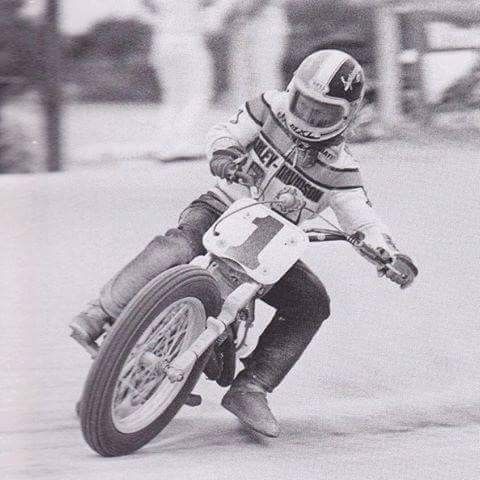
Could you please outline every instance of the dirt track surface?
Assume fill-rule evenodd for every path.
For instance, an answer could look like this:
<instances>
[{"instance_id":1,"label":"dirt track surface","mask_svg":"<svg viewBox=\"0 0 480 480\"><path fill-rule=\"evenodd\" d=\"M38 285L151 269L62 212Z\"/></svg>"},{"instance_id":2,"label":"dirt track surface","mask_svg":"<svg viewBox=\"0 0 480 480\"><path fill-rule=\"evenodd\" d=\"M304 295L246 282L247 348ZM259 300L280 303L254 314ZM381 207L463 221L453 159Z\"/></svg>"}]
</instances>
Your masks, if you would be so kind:
<instances>
[{"instance_id":1,"label":"dirt track surface","mask_svg":"<svg viewBox=\"0 0 480 480\"><path fill-rule=\"evenodd\" d=\"M480 164L478 151L449 144L411 146L407 143L386 142L353 148L361 161L369 193L380 214L391 227L398 245L417 260L421 272L416 285L403 293L377 276L370 266L345 245L312 246L305 259L326 283L333 301L333 313L291 374L271 397L272 406L282 425L282 434L278 440L263 439L242 429L231 415L219 406L222 390L204 380L196 390L204 396L204 403L196 409L184 409L159 438L133 456L108 460L97 456L84 444L73 410L89 365L88 356L68 338L67 322L113 273L153 237L175 223L178 213L187 203L211 184L205 163L161 165L147 162L33 177L7 176L0 178L1 334L0 464L2 479L194 479L286 479L309 478L342 479L477 479L480 468L480 400L478 391L480 328L478 321L478 219ZM255 329L259 332L271 312L263 308Z\"/></svg>"}]
</instances>

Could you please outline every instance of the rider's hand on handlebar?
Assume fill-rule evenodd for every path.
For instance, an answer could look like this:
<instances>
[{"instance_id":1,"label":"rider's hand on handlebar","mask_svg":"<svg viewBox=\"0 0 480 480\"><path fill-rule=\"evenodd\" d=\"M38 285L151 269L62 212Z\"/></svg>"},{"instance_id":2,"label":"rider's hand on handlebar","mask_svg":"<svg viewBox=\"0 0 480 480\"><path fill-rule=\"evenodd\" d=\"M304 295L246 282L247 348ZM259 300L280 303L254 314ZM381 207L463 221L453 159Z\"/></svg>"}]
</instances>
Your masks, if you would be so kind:
<instances>
[{"instance_id":1,"label":"rider's hand on handlebar","mask_svg":"<svg viewBox=\"0 0 480 480\"><path fill-rule=\"evenodd\" d=\"M411 285L418 273L418 270L409 256L402 254L397 254L393 256L392 262L383 268L379 268L379 273L383 274L392 281L398 284L403 289Z\"/></svg>"},{"instance_id":2,"label":"rider's hand on handlebar","mask_svg":"<svg viewBox=\"0 0 480 480\"><path fill-rule=\"evenodd\" d=\"M247 161L247 156L243 156L234 160L226 167L225 172L225 179L230 182L237 183L248 186L254 186L254 181L252 176L242 171L243 168Z\"/></svg>"},{"instance_id":3,"label":"rider's hand on handlebar","mask_svg":"<svg viewBox=\"0 0 480 480\"><path fill-rule=\"evenodd\" d=\"M210 164L211 170L215 176L225 179L229 182L233 183L237 183L248 186L253 186L254 184L253 177L242 171L248 159L248 155L243 155L235 158L228 154L221 152L213 154Z\"/></svg>"}]
</instances>

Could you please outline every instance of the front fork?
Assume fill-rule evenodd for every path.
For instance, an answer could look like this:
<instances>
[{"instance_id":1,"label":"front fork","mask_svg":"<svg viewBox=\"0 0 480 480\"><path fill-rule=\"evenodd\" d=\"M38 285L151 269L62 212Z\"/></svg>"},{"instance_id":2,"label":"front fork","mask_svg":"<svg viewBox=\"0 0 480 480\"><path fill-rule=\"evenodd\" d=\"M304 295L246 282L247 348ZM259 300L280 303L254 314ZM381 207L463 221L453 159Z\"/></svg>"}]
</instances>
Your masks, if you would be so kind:
<instances>
[{"instance_id":1,"label":"front fork","mask_svg":"<svg viewBox=\"0 0 480 480\"><path fill-rule=\"evenodd\" d=\"M219 286L221 296L225 299L220 314L216 317L208 317L207 322L207 327L192 344L169 364L165 364L162 360L157 357L151 356L145 359L151 368L157 368L165 373L171 382L182 381L201 355L211 347L219 337L223 335L228 327L235 322L238 314L246 309L250 311L252 302L264 290L264 286L252 280L244 274L232 268L222 268L217 259L209 254L197 257L190 263L208 270L215 277Z\"/></svg>"},{"instance_id":2,"label":"front fork","mask_svg":"<svg viewBox=\"0 0 480 480\"><path fill-rule=\"evenodd\" d=\"M189 348L176 357L164 370L167 376L171 382L175 382L182 381L191 368L202 354L210 348L214 343L236 319L238 312L248 306L251 301L262 287L260 284L252 282L240 284L225 300L222 309L218 317L209 317L207 320L207 329L191 344Z\"/></svg>"}]
</instances>

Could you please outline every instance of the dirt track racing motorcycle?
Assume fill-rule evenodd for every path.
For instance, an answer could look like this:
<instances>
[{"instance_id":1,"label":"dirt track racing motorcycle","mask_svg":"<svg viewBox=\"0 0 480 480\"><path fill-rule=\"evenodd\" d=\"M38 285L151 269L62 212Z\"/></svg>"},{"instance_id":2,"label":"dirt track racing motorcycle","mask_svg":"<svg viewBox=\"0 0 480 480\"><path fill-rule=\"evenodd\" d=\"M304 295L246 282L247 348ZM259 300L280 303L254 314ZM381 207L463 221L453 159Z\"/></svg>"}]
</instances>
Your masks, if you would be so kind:
<instances>
[{"instance_id":1,"label":"dirt track racing motorcycle","mask_svg":"<svg viewBox=\"0 0 480 480\"><path fill-rule=\"evenodd\" d=\"M89 446L102 456L117 456L131 453L148 443L166 427L183 405L198 405L202 398L191 393L203 372L222 386L231 385L235 375L235 353L244 343L247 332L253 321L255 300L262 297L299 259L310 242L346 241L384 273L389 269L401 276L391 265L393 259L367 245L359 232L350 236L338 229L317 228L301 229L267 206L274 206L280 213L296 207L299 198L295 187L289 187L273 201L261 202L254 197L237 200L202 237L207 254L195 258L190 264L177 266L162 273L141 289L106 333L103 343L89 347L94 360L85 384L79 411L83 435Z\"/></svg>"}]
</instances>

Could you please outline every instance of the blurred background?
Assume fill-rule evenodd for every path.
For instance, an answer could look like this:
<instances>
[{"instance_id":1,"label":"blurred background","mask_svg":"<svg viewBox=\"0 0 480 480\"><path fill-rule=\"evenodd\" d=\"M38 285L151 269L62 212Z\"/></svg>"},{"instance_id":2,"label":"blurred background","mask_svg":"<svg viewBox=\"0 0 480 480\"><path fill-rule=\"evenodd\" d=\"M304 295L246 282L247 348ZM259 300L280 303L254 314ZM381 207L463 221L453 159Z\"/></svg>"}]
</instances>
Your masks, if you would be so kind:
<instances>
[{"instance_id":1,"label":"blurred background","mask_svg":"<svg viewBox=\"0 0 480 480\"><path fill-rule=\"evenodd\" d=\"M339 48L355 56L365 68L369 82L366 102L351 136L351 142L365 142L394 137L400 132L428 128L454 130L476 136L480 126L480 3L472 0L269 0L185 0L178 2L162 0L0 0L0 173L17 173L51 171L93 164L145 158L164 160L179 158L196 158L202 155L204 134L212 123L224 118L246 99L272 88L284 88L301 60L310 53L323 48Z\"/></svg>"}]
</instances>

